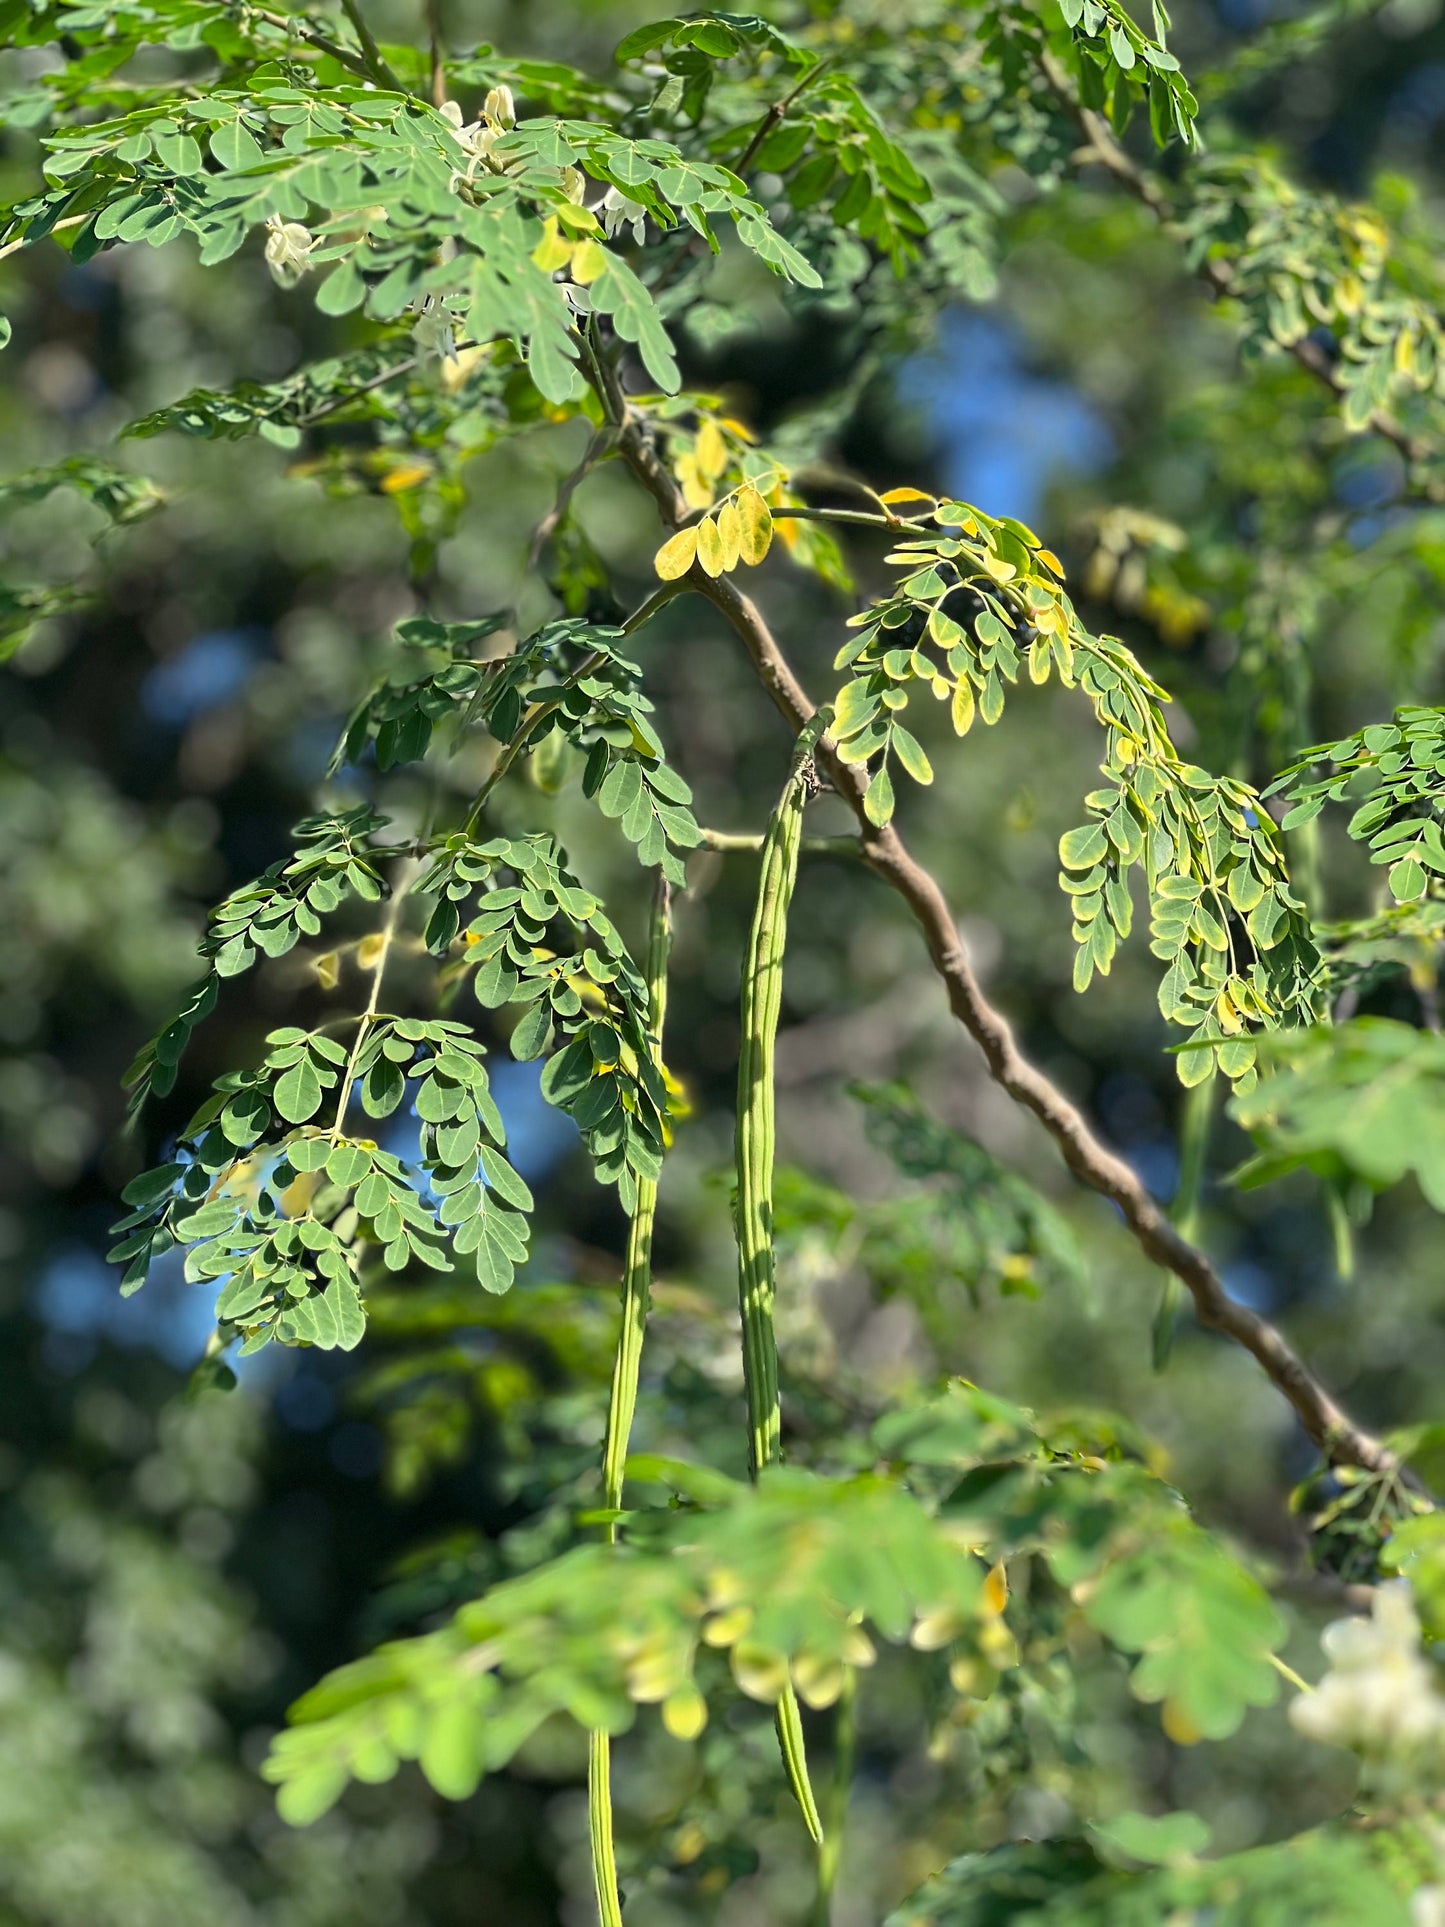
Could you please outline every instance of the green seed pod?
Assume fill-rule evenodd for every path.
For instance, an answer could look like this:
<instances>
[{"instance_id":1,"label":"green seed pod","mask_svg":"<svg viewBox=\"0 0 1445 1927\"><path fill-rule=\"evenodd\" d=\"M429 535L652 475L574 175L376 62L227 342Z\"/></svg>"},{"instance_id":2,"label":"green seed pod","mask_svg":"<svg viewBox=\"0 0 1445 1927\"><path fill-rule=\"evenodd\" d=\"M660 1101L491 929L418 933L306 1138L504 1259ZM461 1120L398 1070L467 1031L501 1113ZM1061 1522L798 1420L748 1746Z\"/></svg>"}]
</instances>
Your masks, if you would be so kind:
<instances>
[{"instance_id":1,"label":"green seed pod","mask_svg":"<svg viewBox=\"0 0 1445 1927\"><path fill-rule=\"evenodd\" d=\"M625 1467L637 1396L645 1325L650 1302L651 1255L657 1188L655 1181L639 1176L629 1230L621 1294L621 1325L616 1349L602 1463L604 1507L614 1513L621 1507ZM588 1787L590 1840L596 1899L601 1927L623 1927L617 1881L610 1786L610 1736L600 1729L590 1734ZM654 1063L661 1069L661 1042L666 1004L668 959L671 945L670 888L665 878L658 874L645 970L649 997L649 1042ZM616 1519L609 1519L605 1529L609 1543L617 1539Z\"/></svg>"},{"instance_id":2,"label":"green seed pod","mask_svg":"<svg viewBox=\"0 0 1445 1927\"><path fill-rule=\"evenodd\" d=\"M743 976L736 1137L737 1202L736 1229L739 1257L739 1295L749 1430L749 1463L754 1477L780 1454L780 1417L774 1316L775 1266L772 1237L775 1146L775 1054L789 907L796 879L803 811L810 789L812 755L827 723L827 712L818 712L798 736L792 769L764 839L758 894ZM812 1838L822 1844L822 1824L808 1775L798 1702L790 1684L777 1703L777 1728L786 1771Z\"/></svg>"}]
</instances>

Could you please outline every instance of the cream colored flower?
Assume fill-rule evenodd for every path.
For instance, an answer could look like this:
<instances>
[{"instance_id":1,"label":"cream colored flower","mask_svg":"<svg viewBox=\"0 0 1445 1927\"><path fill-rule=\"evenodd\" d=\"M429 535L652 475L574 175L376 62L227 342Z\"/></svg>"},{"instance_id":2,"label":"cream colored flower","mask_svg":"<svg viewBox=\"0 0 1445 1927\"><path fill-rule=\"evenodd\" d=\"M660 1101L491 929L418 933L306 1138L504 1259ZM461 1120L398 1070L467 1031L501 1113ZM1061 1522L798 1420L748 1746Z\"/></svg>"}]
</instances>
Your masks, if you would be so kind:
<instances>
[{"instance_id":1,"label":"cream colored flower","mask_svg":"<svg viewBox=\"0 0 1445 1927\"><path fill-rule=\"evenodd\" d=\"M601 204L600 212L605 235L612 240L624 226L630 226L634 243L641 247L645 238L646 208L630 199L614 186L609 188Z\"/></svg>"},{"instance_id":2,"label":"cream colored flower","mask_svg":"<svg viewBox=\"0 0 1445 1927\"><path fill-rule=\"evenodd\" d=\"M264 257L274 279L280 287L288 289L294 287L311 266L310 255L316 240L306 226L297 222L284 222L279 215L272 215L267 222L267 238Z\"/></svg>"},{"instance_id":3,"label":"cream colored flower","mask_svg":"<svg viewBox=\"0 0 1445 1927\"><path fill-rule=\"evenodd\" d=\"M1445 1761L1445 1695L1441 1694L1438 1668L1421 1652L1421 1631L1406 1581L1396 1581L1375 1590L1372 1617L1340 1620L1327 1627L1320 1643L1332 1666L1314 1692L1298 1697L1288 1709L1295 1728L1309 1737L1343 1746L1373 1758L1438 1754Z\"/></svg>"},{"instance_id":4,"label":"cream colored flower","mask_svg":"<svg viewBox=\"0 0 1445 1927\"><path fill-rule=\"evenodd\" d=\"M498 132L510 131L516 124L515 102L510 88L504 84L490 90L485 98L483 109L483 119Z\"/></svg>"},{"instance_id":5,"label":"cream colored flower","mask_svg":"<svg viewBox=\"0 0 1445 1927\"><path fill-rule=\"evenodd\" d=\"M456 360L455 330L454 317L439 303L429 297L413 327L413 342L422 360L436 359L445 362Z\"/></svg>"}]
</instances>

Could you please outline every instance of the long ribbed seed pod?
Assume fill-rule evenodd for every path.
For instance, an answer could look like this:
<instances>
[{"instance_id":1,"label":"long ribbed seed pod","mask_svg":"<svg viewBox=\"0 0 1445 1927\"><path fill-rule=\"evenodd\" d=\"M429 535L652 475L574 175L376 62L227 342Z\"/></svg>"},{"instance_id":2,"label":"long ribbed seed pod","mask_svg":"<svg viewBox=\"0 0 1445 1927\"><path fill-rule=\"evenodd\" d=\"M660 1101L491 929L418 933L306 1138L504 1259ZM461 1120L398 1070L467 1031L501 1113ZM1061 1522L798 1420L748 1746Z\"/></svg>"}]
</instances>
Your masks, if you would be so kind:
<instances>
[{"instance_id":1,"label":"long ribbed seed pod","mask_svg":"<svg viewBox=\"0 0 1445 1927\"><path fill-rule=\"evenodd\" d=\"M749 1430L749 1463L754 1477L780 1454L780 1417L774 1317L773 1180L775 1149L774 1055L780 1008L788 911L796 878L803 809L809 792L812 754L826 725L826 712L817 713L798 736L791 772L764 839L758 895L743 976L736 1137L737 1199L736 1226L739 1255L739 1294ZM822 1843L822 1824L809 1779L797 1698L789 1685L778 1703L776 1724L788 1778L814 1841Z\"/></svg>"},{"instance_id":2,"label":"long ribbed seed pod","mask_svg":"<svg viewBox=\"0 0 1445 1927\"><path fill-rule=\"evenodd\" d=\"M657 1182L639 1177L627 1245L621 1296L621 1325L616 1349L602 1464L604 1507L615 1512L622 1504L625 1465L636 1403L645 1326L650 1301L651 1253L657 1191ZM602 1927L623 1927L615 1861L610 1776L610 1736L600 1729L591 1733L589 1747L589 1828L597 1908ZM671 944L670 891L666 880L658 874L645 971L649 994L649 1042L653 1061L661 1068L661 1044L666 1004L668 958ZM609 1543L617 1539L617 1522L609 1519L605 1529Z\"/></svg>"}]
</instances>

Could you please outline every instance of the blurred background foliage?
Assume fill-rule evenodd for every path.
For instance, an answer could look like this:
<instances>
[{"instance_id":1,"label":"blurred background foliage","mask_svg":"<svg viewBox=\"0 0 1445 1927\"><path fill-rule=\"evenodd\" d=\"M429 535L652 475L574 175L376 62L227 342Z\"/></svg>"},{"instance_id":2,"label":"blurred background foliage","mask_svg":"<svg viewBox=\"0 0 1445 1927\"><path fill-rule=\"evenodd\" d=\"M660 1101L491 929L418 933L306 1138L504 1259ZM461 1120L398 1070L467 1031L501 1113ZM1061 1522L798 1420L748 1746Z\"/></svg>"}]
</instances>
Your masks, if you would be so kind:
<instances>
[{"instance_id":1,"label":"blurred background foliage","mask_svg":"<svg viewBox=\"0 0 1445 1927\"><path fill-rule=\"evenodd\" d=\"M121 1071L191 978L205 907L279 857L394 621L422 605L456 619L520 603L524 622L554 606L524 568L530 536L582 448L578 427L539 431L411 480L343 436L322 464L263 440L114 442L124 424L199 387L270 381L355 337L260 272L208 274L184 248L107 250L77 269L45 249L0 266L15 336L0 365L7 472L92 455L155 479L166 501L126 500L114 525L74 493L4 502L0 545L10 586L89 580L99 594L46 620L7 674L0 721L0 1913L24 1927L579 1924L591 1919L579 1745L537 1743L466 1806L447 1807L411 1772L298 1834L280 1827L254 1771L288 1698L384 1634L413 1629L537 1553L549 1491L594 1497L623 1222L524 1064L496 1072L519 1167L541 1189L536 1252L514 1297L467 1308L398 1295L357 1355L267 1352L231 1398L180 1396L212 1323L207 1293L171 1273L123 1308L101 1256L117 1190L155 1147L122 1133ZM831 454L875 485L932 484L1034 524L1064 559L1089 626L1117 629L1176 696L1176 740L1206 765L1263 782L1298 749L1440 693L1445 509L1400 505L1401 460L1382 440L1345 435L1329 395L1284 357L1250 355L1149 214L1095 170L1044 181L996 158L977 182L978 250L948 311L865 345L845 310L791 322L763 287L746 328L704 312L680 329L688 373L754 427L785 440L823 387L859 369ZM805 1440L813 1400L873 1411L892 1392L956 1371L1052 1412L1080 1403L1127 1411L1204 1517L1273 1570L1306 1654L1330 1599L1280 1498L1313 1455L1250 1360L1185 1323L1165 1373L1150 1368L1157 1281L1103 1203L1070 1187L1044 1137L993 1088L946 1008L902 907L855 865L805 856L793 920L780 1051L782 1342L790 1425ZM970 1725L933 1733L902 1668L883 1661L862 1696L857 1774L834 1927L864 1927L952 1854L1056 1833L1080 1810L1193 1807L1226 1851L1277 1838L1339 1809L1352 1769L1263 1711L1223 1745L1177 1746L1111 1671L997 1692ZM1167 1201L1178 1191L1182 1108L1142 943L1078 999L1054 855L1099 753L1078 701L1053 689L1013 703L1003 728L931 745L940 780L904 803L907 831L956 904L977 966L1036 1058ZM1326 6L1293 25L1269 0L1179 0L1174 45L1202 88L1215 152L1264 151L1295 180L1378 202L1426 263L1437 250L1445 143L1445 23L1436 0ZM692 1107L664 1176L639 1444L742 1469L728 1184L740 955L754 879L749 857L699 853L678 913L667 1052ZM1249 1143L1222 1119L1211 1137L1198 1222L1234 1293L1283 1321L1324 1378L1376 1429L1423 1419L1445 1372L1436 1221L1410 1182L1384 1197L1346 1282L1318 1187L1304 1175L1254 1194L1223 1182ZM645 1718L616 1767L623 1856L654 1868L628 1915L644 1927L799 1919L810 1887L764 1714L745 1704L689 1751ZM785 768L785 734L714 615L689 600L648 632L647 683L707 825L760 830ZM602 69L617 38L654 10L602 0L444 0L449 40ZM167 1123L317 990L295 956L263 968L196 1039ZM635 941L646 913L643 873L573 789L531 798ZM580 490L577 520L635 604L647 590L656 535L644 502L605 469ZM820 689L853 599L780 564L762 592L806 679ZM1297 852L1321 915L1363 914L1372 882L1360 855L1332 828ZM1436 1008L1435 946L1418 941L1358 1007L1415 1021ZM33 176L33 138L12 128L0 160L8 200ZM381 34L416 31L407 0L377 0ZM849 551L864 594L882 579L868 540ZM915 1099L941 1149L905 1129ZM812 828L845 827L826 800Z\"/></svg>"}]
</instances>

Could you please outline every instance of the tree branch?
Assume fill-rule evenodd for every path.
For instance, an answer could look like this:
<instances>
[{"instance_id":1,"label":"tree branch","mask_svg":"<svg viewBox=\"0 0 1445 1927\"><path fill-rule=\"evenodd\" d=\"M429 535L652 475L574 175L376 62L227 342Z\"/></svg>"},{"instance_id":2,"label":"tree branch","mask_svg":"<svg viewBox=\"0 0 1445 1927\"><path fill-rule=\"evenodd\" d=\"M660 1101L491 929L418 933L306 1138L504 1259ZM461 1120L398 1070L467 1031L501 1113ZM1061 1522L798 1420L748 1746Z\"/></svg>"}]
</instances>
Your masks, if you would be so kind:
<instances>
[{"instance_id":1,"label":"tree branch","mask_svg":"<svg viewBox=\"0 0 1445 1927\"><path fill-rule=\"evenodd\" d=\"M359 0L341 0L342 9L361 43L364 58L371 77L384 89L401 94L409 92L389 66L360 8Z\"/></svg>"},{"instance_id":2,"label":"tree branch","mask_svg":"<svg viewBox=\"0 0 1445 1927\"><path fill-rule=\"evenodd\" d=\"M440 110L448 97L440 0L425 0L425 13L429 39L430 61L430 91L433 106Z\"/></svg>"},{"instance_id":3,"label":"tree branch","mask_svg":"<svg viewBox=\"0 0 1445 1927\"><path fill-rule=\"evenodd\" d=\"M252 16L281 31L291 40L299 40L326 54L363 79L373 79L374 75L364 59L328 37L307 23L303 16L282 16L260 8L252 8Z\"/></svg>"},{"instance_id":4,"label":"tree branch","mask_svg":"<svg viewBox=\"0 0 1445 1927\"><path fill-rule=\"evenodd\" d=\"M1308 1436L1332 1461L1378 1470L1392 1469L1397 1460L1384 1444L1353 1422L1273 1325L1230 1297L1211 1261L1172 1226L1129 1165L1095 1137L1082 1113L1020 1052L1007 1019L988 1002L973 972L955 921L938 881L910 854L894 827L879 829L868 821L864 807L867 777L854 766L840 762L826 737L818 754L836 789L859 819L863 860L908 903L922 931L934 969L943 982L951 1010L981 1049L991 1076L1011 1097L1041 1120L1073 1175L1117 1205L1128 1229L1147 1256L1180 1279L1194 1300L1200 1323L1234 1340L1253 1356L1293 1408ZM764 687L795 732L816 710L758 608L728 575L710 578L696 564L683 582L714 604L742 642ZM603 399L618 429L618 451L656 502L663 521L674 528L687 518L688 507L652 442L646 423L628 407L615 374L608 369Z\"/></svg>"},{"instance_id":5,"label":"tree branch","mask_svg":"<svg viewBox=\"0 0 1445 1927\"><path fill-rule=\"evenodd\" d=\"M738 160L732 164L731 171L740 176L744 175L768 135L783 123L789 110L806 89L816 81L831 64L831 59L822 59L810 68L788 95L772 103L766 111Z\"/></svg>"},{"instance_id":6,"label":"tree branch","mask_svg":"<svg viewBox=\"0 0 1445 1927\"><path fill-rule=\"evenodd\" d=\"M1063 66L1046 50L1039 63L1048 85L1077 124L1086 141L1074 160L1099 164L1151 212L1162 228L1171 228L1177 219L1176 210L1156 180L1135 162L1117 140L1105 117L1082 105ZM1369 418L1367 427L1395 447L1412 474L1440 456L1441 451L1427 440L1411 435L1386 413L1376 409ZM1315 340L1307 336L1286 346L1295 361L1339 399L1345 394L1328 356ZM1197 272L1218 300L1239 299L1241 294L1235 274L1224 261L1208 258L1200 261ZM1445 481L1426 482L1410 491L1431 502L1445 501Z\"/></svg>"}]
</instances>

